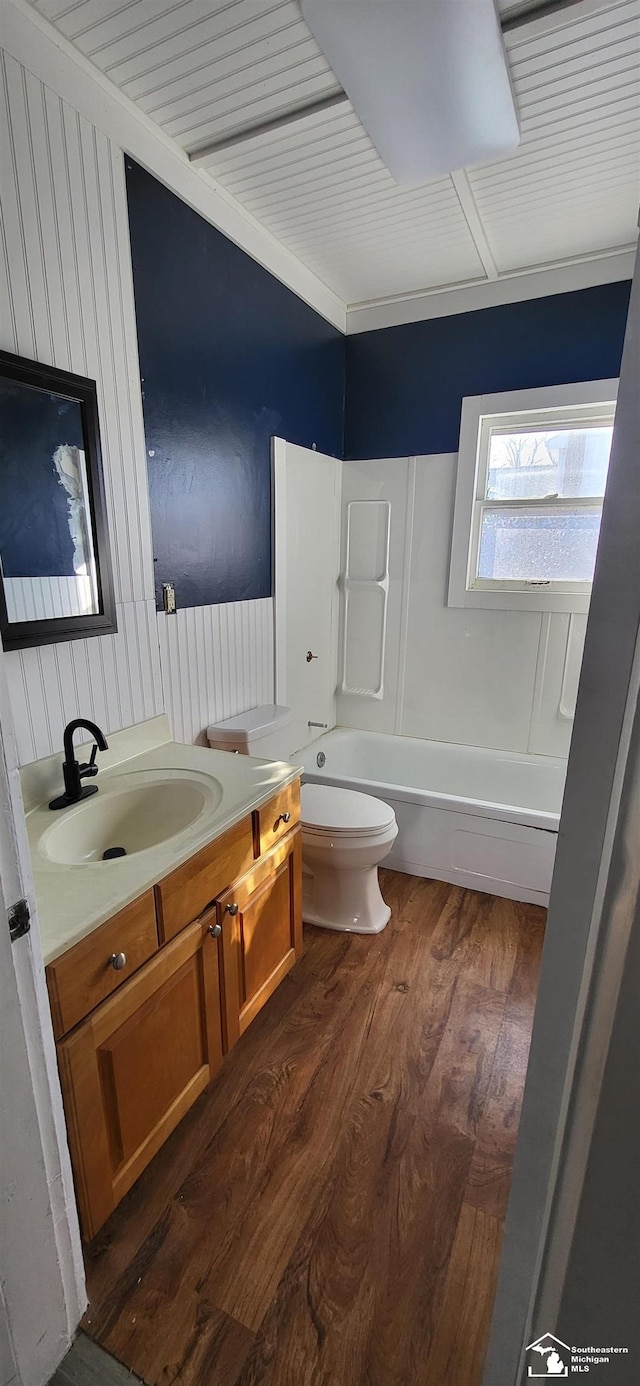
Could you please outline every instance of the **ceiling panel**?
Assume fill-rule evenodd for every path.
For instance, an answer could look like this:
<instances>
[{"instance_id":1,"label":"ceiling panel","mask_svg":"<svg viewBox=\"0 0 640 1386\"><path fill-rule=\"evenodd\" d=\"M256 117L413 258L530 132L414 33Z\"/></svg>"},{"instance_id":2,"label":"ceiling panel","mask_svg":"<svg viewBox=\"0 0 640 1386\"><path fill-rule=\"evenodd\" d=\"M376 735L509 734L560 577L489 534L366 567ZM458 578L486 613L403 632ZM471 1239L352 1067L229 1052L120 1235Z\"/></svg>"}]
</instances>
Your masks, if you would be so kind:
<instances>
[{"instance_id":1,"label":"ceiling panel","mask_svg":"<svg viewBox=\"0 0 640 1386\"><path fill-rule=\"evenodd\" d=\"M214 155L209 170L223 188L349 304L437 288L626 246L635 240L639 190L640 0L577 0L546 20L507 29L505 40L522 127L522 146L508 159L469 171L467 178L439 179L413 190L396 187L348 102L305 117L300 124L257 134ZM295 0L77 0L31 0L37 8L182 148L194 152L341 93L336 79L306 25ZM499 0L499 9L511 19L536 5L537 0Z\"/></svg>"},{"instance_id":2,"label":"ceiling panel","mask_svg":"<svg viewBox=\"0 0 640 1386\"><path fill-rule=\"evenodd\" d=\"M445 282L480 276L483 268L450 178L440 179L418 189L402 190L394 183L351 108L340 108L306 119L303 131L282 130L265 133L249 147L241 145L216 156L214 176L249 210L342 296L350 300L377 296L382 280L386 293L399 294Z\"/></svg>"},{"instance_id":3,"label":"ceiling panel","mask_svg":"<svg viewBox=\"0 0 640 1386\"><path fill-rule=\"evenodd\" d=\"M56 0L37 0L36 7L123 91L183 146L189 149L340 91L339 84L302 18L298 0L170 0L85 0L64 6Z\"/></svg>"},{"instance_id":4,"label":"ceiling panel","mask_svg":"<svg viewBox=\"0 0 640 1386\"><path fill-rule=\"evenodd\" d=\"M634 239L640 188L640 30L636 0L625 0L596 14L580 15L578 6L566 12L566 24L536 38L514 31L507 38L510 66L521 119L522 145L515 157L470 172L469 179L488 240L500 271L509 272L531 264L609 249Z\"/></svg>"}]
</instances>

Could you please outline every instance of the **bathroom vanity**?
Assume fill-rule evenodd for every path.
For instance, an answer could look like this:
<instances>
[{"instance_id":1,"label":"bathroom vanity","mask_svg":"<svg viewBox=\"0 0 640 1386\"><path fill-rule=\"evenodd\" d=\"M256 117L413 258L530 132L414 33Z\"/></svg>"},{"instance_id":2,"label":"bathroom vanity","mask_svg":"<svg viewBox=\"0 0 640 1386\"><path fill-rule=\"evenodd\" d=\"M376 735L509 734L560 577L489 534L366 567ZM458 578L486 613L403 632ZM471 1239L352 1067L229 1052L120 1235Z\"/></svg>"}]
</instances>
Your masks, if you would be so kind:
<instances>
[{"instance_id":1,"label":"bathroom vanity","mask_svg":"<svg viewBox=\"0 0 640 1386\"><path fill-rule=\"evenodd\" d=\"M42 800L27 816L50 1001L82 1229L86 1241L93 1236L221 1066L225 1056L300 956L302 938L299 774L296 768L165 741L123 762L117 759L125 732L111 738L111 765L100 777L101 795L54 818ZM118 833L131 844L123 857L103 861L104 843ZM29 767L27 797L38 791L37 767ZM194 819L174 832L177 821L195 813Z\"/></svg>"}]
</instances>

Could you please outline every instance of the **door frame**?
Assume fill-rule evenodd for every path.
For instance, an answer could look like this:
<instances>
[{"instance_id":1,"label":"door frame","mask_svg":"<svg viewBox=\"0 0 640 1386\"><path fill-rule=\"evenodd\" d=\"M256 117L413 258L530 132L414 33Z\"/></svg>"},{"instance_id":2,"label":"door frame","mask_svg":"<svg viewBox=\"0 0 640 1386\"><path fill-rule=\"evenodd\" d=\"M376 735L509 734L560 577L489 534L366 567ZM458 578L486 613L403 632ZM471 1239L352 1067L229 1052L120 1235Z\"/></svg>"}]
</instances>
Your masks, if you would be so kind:
<instances>
[{"instance_id":1,"label":"door frame","mask_svg":"<svg viewBox=\"0 0 640 1386\"><path fill-rule=\"evenodd\" d=\"M1 1180L3 1262L0 1295L1 1336L11 1349L15 1386L37 1386L51 1375L67 1351L87 1303L79 1227L40 940L13 721L6 679L4 652L0 646L0 999L2 1091L3 1158ZM11 944L5 910L22 897L27 900L31 918L31 930Z\"/></svg>"},{"instance_id":2,"label":"door frame","mask_svg":"<svg viewBox=\"0 0 640 1386\"><path fill-rule=\"evenodd\" d=\"M519 1386L526 1370L526 1346L541 1334L556 1333L562 1339L562 1303L571 1285L571 1249L580 1211L591 1142L601 1101L606 1098L604 1078L612 1031L622 1011L621 983L632 930L638 926L636 907L640 889L640 860L629 848L629 834L640 830L640 508L640 410L636 387L640 364L640 267L637 259L624 346L610 466L573 731L531 1045L484 1380L487 1386ZM601 1247L592 1272L604 1288L615 1271ZM585 1323L583 1341L590 1341L590 1326Z\"/></svg>"}]
</instances>

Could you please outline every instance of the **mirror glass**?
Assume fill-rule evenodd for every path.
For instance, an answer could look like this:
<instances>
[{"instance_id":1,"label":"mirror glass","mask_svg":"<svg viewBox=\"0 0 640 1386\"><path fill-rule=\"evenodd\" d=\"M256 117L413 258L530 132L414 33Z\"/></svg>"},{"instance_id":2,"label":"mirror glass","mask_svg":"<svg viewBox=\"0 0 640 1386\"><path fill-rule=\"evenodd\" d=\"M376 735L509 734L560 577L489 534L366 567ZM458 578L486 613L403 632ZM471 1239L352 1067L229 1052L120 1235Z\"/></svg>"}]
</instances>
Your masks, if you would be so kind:
<instances>
[{"instance_id":1,"label":"mirror glass","mask_svg":"<svg viewBox=\"0 0 640 1386\"><path fill-rule=\"evenodd\" d=\"M96 392L95 382L0 352L0 612L3 642L8 649L115 630L111 573L106 532Z\"/></svg>"},{"instance_id":2,"label":"mirror glass","mask_svg":"<svg viewBox=\"0 0 640 1386\"><path fill-rule=\"evenodd\" d=\"M8 623L95 614L99 608L82 419L81 403L7 379L0 381L0 554Z\"/></svg>"}]
</instances>

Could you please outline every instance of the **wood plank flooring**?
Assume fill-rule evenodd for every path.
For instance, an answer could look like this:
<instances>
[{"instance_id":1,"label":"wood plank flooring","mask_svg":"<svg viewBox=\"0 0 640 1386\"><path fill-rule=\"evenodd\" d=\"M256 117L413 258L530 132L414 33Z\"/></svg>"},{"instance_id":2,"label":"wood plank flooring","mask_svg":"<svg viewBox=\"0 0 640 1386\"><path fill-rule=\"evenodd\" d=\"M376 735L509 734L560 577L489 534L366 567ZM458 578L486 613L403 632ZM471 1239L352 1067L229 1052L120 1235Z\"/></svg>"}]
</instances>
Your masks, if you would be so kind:
<instances>
[{"instance_id":1,"label":"wood plank flooring","mask_svg":"<svg viewBox=\"0 0 640 1386\"><path fill-rule=\"evenodd\" d=\"M90 1303L84 1330L150 1386L453 1386L479 1386L489 1323L526 1066L545 916L543 909L385 871L381 885L394 914L385 932L372 939L309 928L303 958L229 1056L218 1075L86 1252Z\"/></svg>"}]
</instances>

